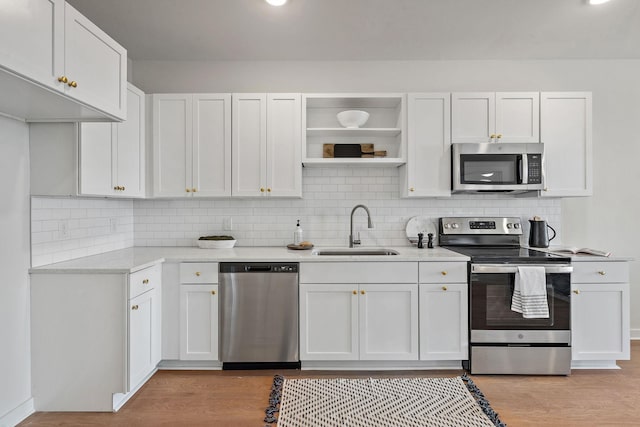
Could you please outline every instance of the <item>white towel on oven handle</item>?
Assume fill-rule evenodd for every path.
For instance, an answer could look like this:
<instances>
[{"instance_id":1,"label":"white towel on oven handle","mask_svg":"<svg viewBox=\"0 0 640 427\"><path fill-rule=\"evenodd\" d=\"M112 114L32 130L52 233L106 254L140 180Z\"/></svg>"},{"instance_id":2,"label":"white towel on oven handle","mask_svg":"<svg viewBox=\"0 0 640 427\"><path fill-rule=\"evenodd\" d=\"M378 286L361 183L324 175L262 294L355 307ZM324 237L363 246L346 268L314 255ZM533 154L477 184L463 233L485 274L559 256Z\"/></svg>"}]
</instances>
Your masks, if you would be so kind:
<instances>
[{"instance_id":1,"label":"white towel on oven handle","mask_svg":"<svg viewBox=\"0 0 640 427\"><path fill-rule=\"evenodd\" d=\"M536 266L518 266L515 278L514 289L512 300L511 310L522 314L524 318L549 318L549 310L547 298L546 281L545 268Z\"/></svg>"}]
</instances>

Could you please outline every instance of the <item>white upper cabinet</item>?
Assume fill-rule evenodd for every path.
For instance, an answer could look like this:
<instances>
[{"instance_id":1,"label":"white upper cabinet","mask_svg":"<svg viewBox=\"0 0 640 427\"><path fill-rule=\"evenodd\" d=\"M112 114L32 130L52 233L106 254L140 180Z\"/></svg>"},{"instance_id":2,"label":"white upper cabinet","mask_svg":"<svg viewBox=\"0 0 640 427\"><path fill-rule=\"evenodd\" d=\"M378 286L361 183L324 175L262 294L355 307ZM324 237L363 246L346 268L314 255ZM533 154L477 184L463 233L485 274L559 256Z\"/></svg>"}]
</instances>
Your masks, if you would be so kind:
<instances>
[{"instance_id":1,"label":"white upper cabinet","mask_svg":"<svg viewBox=\"0 0 640 427\"><path fill-rule=\"evenodd\" d=\"M227 94L156 94L152 96L153 112L153 180L154 196L159 197L222 197L231 196L231 96Z\"/></svg>"},{"instance_id":2,"label":"white upper cabinet","mask_svg":"<svg viewBox=\"0 0 640 427\"><path fill-rule=\"evenodd\" d=\"M303 94L303 112L302 155L304 166L336 166L340 165L387 166L396 167L406 162L406 121L405 108L406 98L404 94L386 93L382 94ZM367 121L359 127L342 127L337 118L337 114L347 110L361 110L369 114ZM360 145L358 152L350 151L350 158L337 155L336 145L351 144Z\"/></svg>"},{"instance_id":3,"label":"white upper cabinet","mask_svg":"<svg viewBox=\"0 0 640 427\"><path fill-rule=\"evenodd\" d=\"M145 110L144 93L132 85L128 87L128 119L121 123L81 123L79 141L79 194L86 195L139 197L145 196Z\"/></svg>"},{"instance_id":4,"label":"white upper cabinet","mask_svg":"<svg viewBox=\"0 0 640 427\"><path fill-rule=\"evenodd\" d=\"M407 132L408 136L406 165L400 166L401 186L401 197L449 197L451 193L451 188L450 93L425 93L423 94L409 94L407 98Z\"/></svg>"},{"instance_id":5,"label":"white upper cabinet","mask_svg":"<svg viewBox=\"0 0 640 427\"><path fill-rule=\"evenodd\" d=\"M541 97L541 140L545 148L545 190L541 192L541 196L556 197L579 196L592 196L592 94L588 92L542 92Z\"/></svg>"},{"instance_id":6,"label":"white upper cabinet","mask_svg":"<svg viewBox=\"0 0 640 427\"><path fill-rule=\"evenodd\" d=\"M126 102L127 54L126 50L67 3L65 7L65 43L64 58L65 62L64 75L60 83L68 95L91 106L120 118L126 118Z\"/></svg>"},{"instance_id":7,"label":"white upper cabinet","mask_svg":"<svg viewBox=\"0 0 640 427\"><path fill-rule=\"evenodd\" d=\"M455 143L470 142L478 143L487 142L507 142L530 143L540 142L540 98L538 92L475 92L471 93L452 93L452 128L451 141Z\"/></svg>"},{"instance_id":8,"label":"white upper cabinet","mask_svg":"<svg viewBox=\"0 0 640 427\"><path fill-rule=\"evenodd\" d=\"M3 94L0 104L0 112L31 121L101 121L122 120L126 119L126 50L68 4L60 0L4 0L1 5L0 22L0 90Z\"/></svg>"},{"instance_id":9,"label":"white upper cabinet","mask_svg":"<svg viewBox=\"0 0 640 427\"><path fill-rule=\"evenodd\" d=\"M233 94L232 159L232 195L242 197L302 197L301 131L301 94Z\"/></svg>"}]
</instances>

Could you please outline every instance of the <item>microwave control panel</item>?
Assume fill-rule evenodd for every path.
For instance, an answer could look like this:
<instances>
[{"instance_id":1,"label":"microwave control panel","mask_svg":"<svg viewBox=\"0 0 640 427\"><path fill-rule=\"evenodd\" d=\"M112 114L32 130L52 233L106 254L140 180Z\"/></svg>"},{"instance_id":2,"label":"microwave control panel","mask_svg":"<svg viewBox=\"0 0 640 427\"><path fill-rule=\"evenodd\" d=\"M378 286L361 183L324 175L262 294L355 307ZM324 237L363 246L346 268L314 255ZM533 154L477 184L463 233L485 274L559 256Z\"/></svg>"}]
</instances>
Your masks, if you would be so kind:
<instances>
[{"instance_id":1,"label":"microwave control panel","mask_svg":"<svg viewBox=\"0 0 640 427\"><path fill-rule=\"evenodd\" d=\"M542 154L528 154L527 157L528 168L527 175L529 184L542 184Z\"/></svg>"}]
</instances>

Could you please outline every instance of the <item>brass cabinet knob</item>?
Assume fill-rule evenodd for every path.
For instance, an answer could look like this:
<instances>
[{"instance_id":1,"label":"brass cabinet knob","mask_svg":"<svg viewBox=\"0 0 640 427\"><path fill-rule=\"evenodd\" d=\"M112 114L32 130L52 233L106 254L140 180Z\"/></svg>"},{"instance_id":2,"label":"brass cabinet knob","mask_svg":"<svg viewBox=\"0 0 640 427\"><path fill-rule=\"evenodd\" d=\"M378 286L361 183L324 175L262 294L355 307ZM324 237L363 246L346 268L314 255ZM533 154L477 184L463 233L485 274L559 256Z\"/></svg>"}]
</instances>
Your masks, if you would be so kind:
<instances>
[{"instance_id":1,"label":"brass cabinet knob","mask_svg":"<svg viewBox=\"0 0 640 427\"><path fill-rule=\"evenodd\" d=\"M197 189L196 188L192 188L192 190L191 191L195 193L196 191L197 193Z\"/></svg>"},{"instance_id":2,"label":"brass cabinet knob","mask_svg":"<svg viewBox=\"0 0 640 427\"><path fill-rule=\"evenodd\" d=\"M441 271L441 275L446 276L447 275L447 271Z\"/></svg>"},{"instance_id":3,"label":"brass cabinet knob","mask_svg":"<svg viewBox=\"0 0 640 427\"><path fill-rule=\"evenodd\" d=\"M414 187L410 187L409 190L410 192L414 192L415 190L415 188Z\"/></svg>"},{"instance_id":4,"label":"brass cabinet knob","mask_svg":"<svg viewBox=\"0 0 640 427\"><path fill-rule=\"evenodd\" d=\"M544 192L548 191L548 187L544 187L543 191L546 191Z\"/></svg>"},{"instance_id":5,"label":"brass cabinet knob","mask_svg":"<svg viewBox=\"0 0 640 427\"><path fill-rule=\"evenodd\" d=\"M580 291L576 289L576 290L573 291L574 294L579 294L580 292Z\"/></svg>"},{"instance_id":6,"label":"brass cabinet knob","mask_svg":"<svg viewBox=\"0 0 640 427\"><path fill-rule=\"evenodd\" d=\"M364 295L366 294L365 290L361 290L360 292L363 296Z\"/></svg>"},{"instance_id":7,"label":"brass cabinet knob","mask_svg":"<svg viewBox=\"0 0 640 427\"><path fill-rule=\"evenodd\" d=\"M66 83L68 82L68 78L65 76L60 76L62 77L58 77L58 81L62 83Z\"/></svg>"},{"instance_id":8,"label":"brass cabinet knob","mask_svg":"<svg viewBox=\"0 0 640 427\"><path fill-rule=\"evenodd\" d=\"M352 291L353 295L357 295L357 291L355 290Z\"/></svg>"},{"instance_id":9,"label":"brass cabinet knob","mask_svg":"<svg viewBox=\"0 0 640 427\"><path fill-rule=\"evenodd\" d=\"M191 192L191 189L187 188L185 191L188 193Z\"/></svg>"},{"instance_id":10,"label":"brass cabinet knob","mask_svg":"<svg viewBox=\"0 0 640 427\"><path fill-rule=\"evenodd\" d=\"M118 189L119 191L119 187L118 186L114 186L114 188L113 189L117 191Z\"/></svg>"},{"instance_id":11,"label":"brass cabinet knob","mask_svg":"<svg viewBox=\"0 0 640 427\"><path fill-rule=\"evenodd\" d=\"M269 193L272 191L270 187L268 187L267 190L268 194Z\"/></svg>"},{"instance_id":12,"label":"brass cabinet knob","mask_svg":"<svg viewBox=\"0 0 640 427\"><path fill-rule=\"evenodd\" d=\"M496 134L491 134L490 137L492 139L496 138Z\"/></svg>"},{"instance_id":13,"label":"brass cabinet knob","mask_svg":"<svg viewBox=\"0 0 640 427\"><path fill-rule=\"evenodd\" d=\"M148 284L149 283L149 279L145 279L141 282L144 284Z\"/></svg>"},{"instance_id":14,"label":"brass cabinet knob","mask_svg":"<svg viewBox=\"0 0 640 427\"><path fill-rule=\"evenodd\" d=\"M123 185L121 188L122 191L125 191L125 187Z\"/></svg>"},{"instance_id":15,"label":"brass cabinet knob","mask_svg":"<svg viewBox=\"0 0 640 427\"><path fill-rule=\"evenodd\" d=\"M263 187L261 187L260 190L260 192L264 193L265 192L265 188Z\"/></svg>"},{"instance_id":16,"label":"brass cabinet knob","mask_svg":"<svg viewBox=\"0 0 640 427\"><path fill-rule=\"evenodd\" d=\"M77 87L77 83L76 81L72 81L68 83L67 82L68 86L75 88Z\"/></svg>"},{"instance_id":17,"label":"brass cabinet knob","mask_svg":"<svg viewBox=\"0 0 640 427\"><path fill-rule=\"evenodd\" d=\"M200 272L195 272L195 275L199 277L201 274Z\"/></svg>"},{"instance_id":18,"label":"brass cabinet knob","mask_svg":"<svg viewBox=\"0 0 640 427\"><path fill-rule=\"evenodd\" d=\"M216 291L214 290L212 290L211 293L212 295L216 295Z\"/></svg>"},{"instance_id":19,"label":"brass cabinet knob","mask_svg":"<svg viewBox=\"0 0 640 427\"><path fill-rule=\"evenodd\" d=\"M139 308L140 307L136 304L137 305L134 305L130 308L133 310L138 310Z\"/></svg>"},{"instance_id":20,"label":"brass cabinet knob","mask_svg":"<svg viewBox=\"0 0 640 427\"><path fill-rule=\"evenodd\" d=\"M499 139L502 138L503 135L501 134L497 134L496 137L497 138Z\"/></svg>"},{"instance_id":21,"label":"brass cabinet knob","mask_svg":"<svg viewBox=\"0 0 640 427\"><path fill-rule=\"evenodd\" d=\"M447 287L446 286L442 286L442 290L445 291L447 291Z\"/></svg>"},{"instance_id":22,"label":"brass cabinet knob","mask_svg":"<svg viewBox=\"0 0 640 427\"><path fill-rule=\"evenodd\" d=\"M597 272L599 273L598 274L602 276L606 275L606 272L602 270L601 270Z\"/></svg>"}]
</instances>

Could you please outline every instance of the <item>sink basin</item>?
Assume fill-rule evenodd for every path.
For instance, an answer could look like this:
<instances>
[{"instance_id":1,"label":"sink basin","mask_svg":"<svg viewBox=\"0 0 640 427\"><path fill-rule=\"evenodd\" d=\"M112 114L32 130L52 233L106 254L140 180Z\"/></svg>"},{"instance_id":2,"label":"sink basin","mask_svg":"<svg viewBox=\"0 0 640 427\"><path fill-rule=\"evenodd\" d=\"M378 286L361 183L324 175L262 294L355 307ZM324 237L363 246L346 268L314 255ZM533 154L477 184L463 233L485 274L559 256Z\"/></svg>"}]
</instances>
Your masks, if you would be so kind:
<instances>
[{"instance_id":1,"label":"sink basin","mask_svg":"<svg viewBox=\"0 0 640 427\"><path fill-rule=\"evenodd\" d=\"M313 250L312 255L325 256L368 256L372 255L377 256L383 256L398 255L399 253L393 249L383 248L331 248L333 249L326 248L328 249L317 249Z\"/></svg>"}]
</instances>

